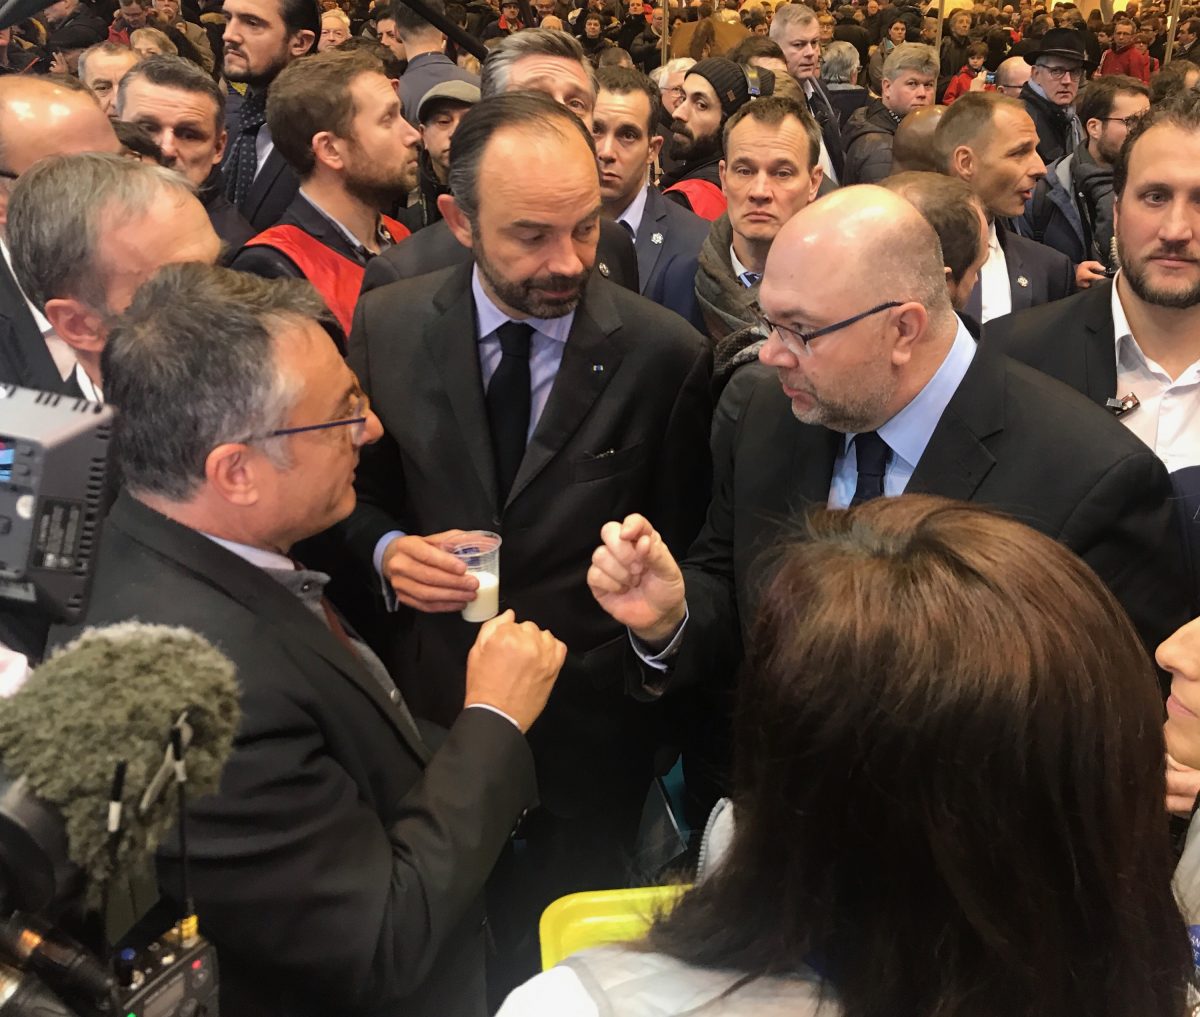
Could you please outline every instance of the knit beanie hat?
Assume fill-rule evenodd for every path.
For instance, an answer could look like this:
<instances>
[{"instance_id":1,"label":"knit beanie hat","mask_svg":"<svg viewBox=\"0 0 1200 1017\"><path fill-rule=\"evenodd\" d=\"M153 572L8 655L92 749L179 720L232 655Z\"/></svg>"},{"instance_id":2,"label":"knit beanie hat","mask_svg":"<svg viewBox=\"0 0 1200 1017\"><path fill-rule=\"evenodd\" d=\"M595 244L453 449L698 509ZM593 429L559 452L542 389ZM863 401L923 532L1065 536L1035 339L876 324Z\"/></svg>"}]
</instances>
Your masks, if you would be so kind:
<instances>
[{"instance_id":1,"label":"knit beanie hat","mask_svg":"<svg viewBox=\"0 0 1200 1017\"><path fill-rule=\"evenodd\" d=\"M723 111L723 119L727 119L740 109L751 97L746 72L740 65L724 57L712 57L700 61L687 71L687 75L698 75L706 79L712 86ZM755 68L759 82L759 91L762 96L773 95L775 79L773 72L764 68Z\"/></svg>"}]
</instances>

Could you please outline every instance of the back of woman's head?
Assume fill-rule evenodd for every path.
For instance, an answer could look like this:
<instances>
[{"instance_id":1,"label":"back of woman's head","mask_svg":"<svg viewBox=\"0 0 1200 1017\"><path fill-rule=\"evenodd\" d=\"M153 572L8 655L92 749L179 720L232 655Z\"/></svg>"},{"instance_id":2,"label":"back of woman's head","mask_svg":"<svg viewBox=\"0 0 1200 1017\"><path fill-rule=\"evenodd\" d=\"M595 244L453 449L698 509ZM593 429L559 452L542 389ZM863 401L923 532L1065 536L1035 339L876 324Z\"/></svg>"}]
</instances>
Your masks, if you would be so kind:
<instances>
[{"instance_id":1,"label":"back of woman's head","mask_svg":"<svg viewBox=\"0 0 1200 1017\"><path fill-rule=\"evenodd\" d=\"M736 838L722 866L654 934L653 945L692 960L760 973L814 963L840 998L848 1017L1047 1017L1064 1015L1178 1017L1191 960L1171 891L1164 791L1161 702L1152 668L1120 606L1084 563L1052 540L997 514L938 498L879 499L849 512L820 512L810 519L805 539L783 550L752 630L734 718Z\"/></svg>"}]
</instances>

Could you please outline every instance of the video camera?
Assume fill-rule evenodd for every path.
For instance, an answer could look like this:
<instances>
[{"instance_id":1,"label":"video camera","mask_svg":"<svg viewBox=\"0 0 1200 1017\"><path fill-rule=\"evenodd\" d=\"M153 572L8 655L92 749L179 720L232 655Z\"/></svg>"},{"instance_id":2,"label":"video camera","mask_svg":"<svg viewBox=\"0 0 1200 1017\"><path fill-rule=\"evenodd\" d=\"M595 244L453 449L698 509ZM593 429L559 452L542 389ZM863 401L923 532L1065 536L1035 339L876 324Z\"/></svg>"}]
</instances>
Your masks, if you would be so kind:
<instances>
[{"instance_id":1,"label":"video camera","mask_svg":"<svg viewBox=\"0 0 1200 1017\"><path fill-rule=\"evenodd\" d=\"M33 781L0 763L0 1017L218 1017L216 951L199 934L186 886L187 915L174 924L158 899L152 856L137 860L139 873L126 873L120 894L113 892L115 865L108 869L100 908L88 906L89 863L73 855L63 814L32 791ZM68 397L0 384L0 609L11 631L14 617L75 623L84 616L105 504L108 454L114 413L111 408ZM185 830L184 755L190 734L184 715L171 726L162 765L142 798L139 814L164 797L173 774L178 790L178 827ZM124 771L122 762L108 802L107 835L115 862L120 837ZM97 835L104 836L104 801L96 808ZM72 753L63 753L62 769L79 763ZM129 888L139 883L147 908Z\"/></svg>"}]
</instances>

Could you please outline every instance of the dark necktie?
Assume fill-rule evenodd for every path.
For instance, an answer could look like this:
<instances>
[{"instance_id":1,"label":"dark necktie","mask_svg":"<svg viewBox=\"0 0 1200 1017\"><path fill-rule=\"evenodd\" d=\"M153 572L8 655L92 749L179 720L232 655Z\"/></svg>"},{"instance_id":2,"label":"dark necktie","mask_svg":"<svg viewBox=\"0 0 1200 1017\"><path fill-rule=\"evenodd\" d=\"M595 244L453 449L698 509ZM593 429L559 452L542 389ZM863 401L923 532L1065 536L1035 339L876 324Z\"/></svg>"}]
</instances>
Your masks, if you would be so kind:
<instances>
[{"instance_id":1,"label":"dark necktie","mask_svg":"<svg viewBox=\"0 0 1200 1017\"><path fill-rule=\"evenodd\" d=\"M248 89L241 107L236 135L230 141L230 150L224 166L225 193L231 204L241 207L253 183L257 170L257 134L266 121L266 89Z\"/></svg>"},{"instance_id":2,"label":"dark necktie","mask_svg":"<svg viewBox=\"0 0 1200 1017\"><path fill-rule=\"evenodd\" d=\"M530 342L533 329L527 324L511 321L501 326L497 331L502 351L502 358L491 378L486 394L486 403L494 457L500 506L505 503L524 454L531 412Z\"/></svg>"},{"instance_id":3,"label":"dark necktie","mask_svg":"<svg viewBox=\"0 0 1200 1017\"><path fill-rule=\"evenodd\" d=\"M858 474L855 492L851 503L851 507L882 496L884 492L884 476L892 451L883 439L874 431L857 434L854 440Z\"/></svg>"}]
</instances>

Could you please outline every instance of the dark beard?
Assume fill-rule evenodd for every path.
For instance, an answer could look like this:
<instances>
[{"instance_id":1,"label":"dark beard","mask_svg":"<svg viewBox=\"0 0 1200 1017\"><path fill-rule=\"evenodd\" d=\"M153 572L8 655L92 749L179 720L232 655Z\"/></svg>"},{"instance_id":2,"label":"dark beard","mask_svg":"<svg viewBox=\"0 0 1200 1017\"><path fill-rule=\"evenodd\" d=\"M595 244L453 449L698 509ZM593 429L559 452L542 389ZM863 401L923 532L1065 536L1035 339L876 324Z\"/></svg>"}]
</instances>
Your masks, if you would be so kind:
<instances>
[{"instance_id":1,"label":"dark beard","mask_svg":"<svg viewBox=\"0 0 1200 1017\"><path fill-rule=\"evenodd\" d=\"M1177 309L1187 309L1200 304L1200 282L1184 290L1164 290L1154 288L1147 279L1144 264L1134 264L1128 256L1119 236L1118 239L1118 259L1123 273L1135 295L1147 303L1156 306Z\"/></svg>"},{"instance_id":2,"label":"dark beard","mask_svg":"<svg viewBox=\"0 0 1200 1017\"><path fill-rule=\"evenodd\" d=\"M590 272L590 267L577 276L554 276L536 277L515 283L505 279L489 259L479 237L478 231L473 228L474 257L481 274L486 280L495 294L504 304L533 318L550 319L566 316L576 308L582 295L582 287ZM576 289L576 295L562 301L533 296L533 289L543 289L557 290Z\"/></svg>"},{"instance_id":3,"label":"dark beard","mask_svg":"<svg viewBox=\"0 0 1200 1017\"><path fill-rule=\"evenodd\" d=\"M222 72L227 81L243 83L252 88L266 88L272 83L277 75L282 71L289 61L286 52L280 59L261 72L257 73L237 71L239 72L232 72L222 66Z\"/></svg>"},{"instance_id":4,"label":"dark beard","mask_svg":"<svg viewBox=\"0 0 1200 1017\"><path fill-rule=\"evenodd\" d=\"M721 154L722 143L720 133L696 139L689 131L686 135L674 133L679 128L673 123L668 153L669 158L676 162L691 163L701 163Z\"/></svg>"},{"instance_id":5,"label":"dark beard","mask_svg":"<svg viewBox=\"0 0 1200 1017\"><path fill-rule=\"evenodd\" d=\"M350 196L370 207L383 211L390 211L409 194L417 186L416 163L406 175L389 178L381 175L347 173L344 179L344 186Z\"/></svg>"}]
</instances>

